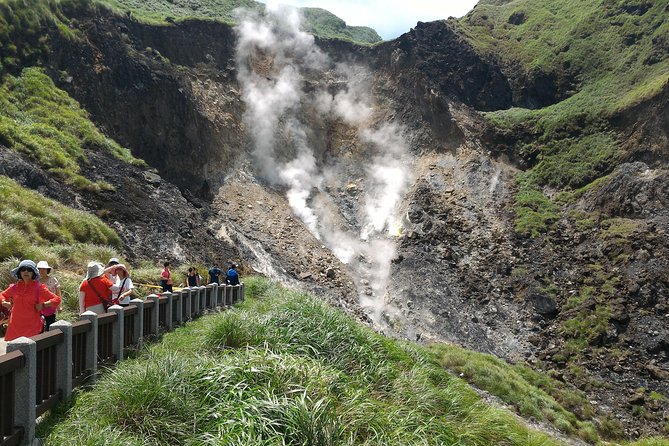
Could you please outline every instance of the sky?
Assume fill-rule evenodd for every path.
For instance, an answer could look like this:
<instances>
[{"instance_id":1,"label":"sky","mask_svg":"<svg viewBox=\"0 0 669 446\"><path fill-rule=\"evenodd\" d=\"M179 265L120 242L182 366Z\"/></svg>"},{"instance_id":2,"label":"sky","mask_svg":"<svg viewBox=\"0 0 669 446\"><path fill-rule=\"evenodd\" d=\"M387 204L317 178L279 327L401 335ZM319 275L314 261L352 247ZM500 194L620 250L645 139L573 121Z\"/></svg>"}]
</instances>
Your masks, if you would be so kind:
<instances>
[{"instance_id":1,"label":"sky","mask_svg":"<svg viewBox=\"0 0 669 446\"><path fill-rule=\"evenodd\" d=\"M449 16L460 17L464 15L472 9L478 0L279 0L269 0L270 3L281 3L304 7L317 7L328 10L342 19L350 26L367 26L373 28L385 40L393 39L408 31L415 26L418 21L426 22L448 18ZM268 0L262 0L265 4Z\"/></svg>"}]
</instances>

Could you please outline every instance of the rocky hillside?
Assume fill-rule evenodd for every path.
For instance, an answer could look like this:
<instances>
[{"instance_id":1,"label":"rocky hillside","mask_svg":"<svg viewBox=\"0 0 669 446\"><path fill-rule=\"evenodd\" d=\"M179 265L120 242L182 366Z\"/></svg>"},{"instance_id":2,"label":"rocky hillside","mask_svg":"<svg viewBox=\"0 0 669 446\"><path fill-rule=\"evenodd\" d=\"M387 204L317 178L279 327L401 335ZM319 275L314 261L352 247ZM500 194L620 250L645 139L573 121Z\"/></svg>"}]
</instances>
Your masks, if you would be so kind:
<instances>
[{"instance_id":1,"label":"rocky hillside","mask_svg":"<svg viewBox=\"0 0 669 446\"><path fill-rule=\"evenodd\" d=\"M103 192L74 190L4 142L2 173L64 202L95 212L119 233L130 256L139 258L169 255L184 261L193 251L205 261L214 256L243 257L245 265L281 281L308 288L387 333L421 341L446 340L517 362L526 363L586 392L596 414L608 414L600 430L616 439L664 433L669 405L668 256L667 160L669 119L668 57L665 42L668 3L596 2L584 9L576 2L482 1L465 19L420 24L394 41L364 47L349 41L312 37L289 26L279 14L231 24L176 17L157 25L136 19L140 11L123 14L77 1L60 2L51 20L37 20L31 32L8 26L3 33L3 71L18 77L25 66L39 64L57 86L79 102L101 130L156 170L130 166L89 147L86 153L94 169L81 169L85 177L115 186ZM575 405L572 409L583 419L593 416Z\"/></svg>"}]
</instances>

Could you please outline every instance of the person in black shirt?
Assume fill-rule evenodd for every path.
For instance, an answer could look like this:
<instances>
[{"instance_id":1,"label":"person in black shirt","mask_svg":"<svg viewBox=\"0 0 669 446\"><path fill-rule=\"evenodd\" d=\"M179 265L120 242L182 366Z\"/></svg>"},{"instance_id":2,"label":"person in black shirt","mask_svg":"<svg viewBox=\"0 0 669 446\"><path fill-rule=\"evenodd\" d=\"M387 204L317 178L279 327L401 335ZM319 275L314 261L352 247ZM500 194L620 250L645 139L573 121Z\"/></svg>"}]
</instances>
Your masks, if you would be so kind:
<instances>
[{"instance_id":1,"label":"person in black shirt","mask_svg":"<svg viewBox=\"0 0 669 446\"><path fill-rule=\"evenodd\" d=\"M209 283L213 283L220 284L220 276L222 275L223 271L219 268L217 263L214 263L212 267L208 272L209 276Z\"/></svg>"},{"instance_id":2,"label":"person in black shirt","mask_svg":"<svg viewBox=\"0 0 669 446\"><path fill-rule=\"evenodd\" d=\"M201 278L199 274L198 273L196 268L191 267L188 269L187 280L187 286L189 287L193 287L200 286L201 282Z\"/></svg>"}]
</instances>

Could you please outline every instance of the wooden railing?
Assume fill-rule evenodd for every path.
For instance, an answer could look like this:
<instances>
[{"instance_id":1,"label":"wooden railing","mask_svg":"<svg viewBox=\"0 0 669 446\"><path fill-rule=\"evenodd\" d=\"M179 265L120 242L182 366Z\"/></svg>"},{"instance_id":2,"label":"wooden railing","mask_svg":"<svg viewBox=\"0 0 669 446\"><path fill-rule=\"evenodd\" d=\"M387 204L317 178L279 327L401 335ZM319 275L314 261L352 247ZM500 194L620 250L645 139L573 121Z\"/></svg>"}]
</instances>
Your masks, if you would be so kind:
<instances>
[{"instance_id":1,"label":"wooden railing","mask_svg":"<svg viewBox=\"0 0 669 446\"><path fill-rule=\"evenodd\" d=\"M55 330L32 337L36 344L36 415L39 416L57 404L62 398L62 391L56 387L57 369L56 347L63 342L64 336L61 331Z\"/></svg>"},{"instance_id":2,"label":"wooden railing","mask_svg":"<svg viewBox=\"0 0 669 446\"><path fill-rule=\"evenodd\" d=\"M197 287L174 293L165 293L161 296L151 295L146 300L134 299L128 307L113 306L103 315L85 311L78 322L57 321L51 325L50 331L30 338L19 338L7 343L7 354L0 356L0 446L33 444L37 418L60 402L71 397L72 389L88 381L94 382L100 365L109 366L125 357L127 352L138 349L146 339L155 337L209 311L225 308L244 299L244 286L218 286L214 284L206 287Z\"/></svg>"},{"instance_id":3,"label":"wooden railing","mask_svg":"<svg viewBox=\"0 0 669 446\"><path fill-rule=\"evenodd\" d=\"M113 323L117 321L117 315L114 313L106 313L98 316L98 330L97 341L98 363L113 363L116 359L113 350L112 340L114 335L113 330Z\"/></svg>"},{"instance_id":4,"label":"wooden railing","mask_svg":"<svg viewBox=\"0 0 669 446\"><path fill-rule=\"evenodd\" d=\"M135 335L134 331L135 325L135 320L138 316L138 310L137 306L133 305L129 305L123 309L124 328L123 345L124 350L131 348L135 341L134 342Z\"/></svg>"},{"instance_id":5,"label":"wooden railing","mask_svg":"<svg viewBox=\"0 0 669 446\"><path fill-rule=\"evenodd\" d=\"M74 388L82 384L90 373L90 372L87 368L86 360L87 344L87 339L92 328L92 324L90 320L81 320L72 324L71 330L72 346L72 384Z\"/></svg>"},{"instance_id":6,"label":"wooden railing","mask_svg":"<svg viewBox=\"0 0 669 446\"><path fill-rule=\"evenodd\" d=\"M21 351L14 351L0 357L0 441L3 446L18 445L23 436L23 429L20 427L15 427L14 417L15 409L15 377L16 373L24 368L25 362L25 357Z\"/></svg>"}]
</instances>

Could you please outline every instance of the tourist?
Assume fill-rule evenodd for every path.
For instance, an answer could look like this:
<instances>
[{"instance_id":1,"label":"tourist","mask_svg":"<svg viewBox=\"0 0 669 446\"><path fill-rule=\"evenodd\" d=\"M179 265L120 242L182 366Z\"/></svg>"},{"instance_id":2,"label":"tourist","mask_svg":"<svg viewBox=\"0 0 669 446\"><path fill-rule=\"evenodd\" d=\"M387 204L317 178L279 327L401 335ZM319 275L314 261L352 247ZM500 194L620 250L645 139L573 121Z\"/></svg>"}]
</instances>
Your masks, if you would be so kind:
<instances>
[{"instance_id":1,"label":"tourist","mask_svg":"<svg viewBox=\"0 0 669 446\"><path fill-rule=\"evenodd\" d=\"M80 313L87 311L92 311L97 314L103 314L111 303L111 297L113 282L106 276L112 269L116 268L116 265L105 268L101 263L92 261L87 266L87 273L85 278L80 285L79 302Z\"/></svg>"},{"instance_id":2,"label":"tourist","mask_svg":"<svg viewBox=\"0 0 669 446\"><path fill-rule=\"evenodd\" d=\"M127 268L122 264L116 264L115 277L117 279L112 288L112 297L113 295L112 303L124 306L129 306L131 298L134 294L134 287Z\"/></svg>"},{"instance_id":3,"label":"tourist","mask_svg":"<svg viewBox=\"0 0 669 446\"><path fill-rule=\"evenodd\" d=\"M239 276L236 270L237 269L237 265L233 263L234 264L230 264L229 269L226 274L226 284L231 285L240 285Z\"/></svg>"},{"instance_id":4,"label":"tourist","mask_svg":"<svg viewBox=\"0 0 669 446\"><path fill-rule=\"evenodd\" d=\"M161 279L160 283L162 288L162 292L173 292L173 282L171 274L170 267L171 263L168 261L164 261L164 267L161 273Z\"/></svg>"},{"instance_id":5,"label":"tourist","mask_svg":"<svg viewBox=\"0 0 669 446\"><path fill-rule=\"evenodd\" d=\"M193 287L200 286L202 277L199 274L196 268L192 267L191 266L188 270L187 279L187 286L189 287Z\"/></svg>"},{"instance_id":6,"label":"tourist","mask_svg":"<svg viewBox=\"0 0 669 446\"><path fill-rule=\"evenodd\" d=\"M116 270L116 268L115 268L107 270L110 271L104 275L114 283L117 281ZM108 260L107 268L108 268L119 265L120 263L119 259L114 257L113 257Z\"/></svg>"},{"instance_id":7,"label":"tourist","mask_svg":"<svg viewBox=\"0 0 669 446\"><path fill-rule=\"evenodd\" d=\"M220 276L222 275L223 271L219 268L217 263L215 262L208 272L209 276L209 283L213 283L220 284Z\"/></svg>"},{"instance_id":8,"label":"tourist","mask_svg":"<svg viewBox=\"0 0 669 446\"><path fill-rule=\"evenodd\" d=\"M36 264L40 277L39 281L47 287L50 291L58 296L62 299L61 289L58 280L54 277L49 275L52 269L47 261L42 260ZM56 313L59 307L55 307L45 307L41 312L44 317L44 331L48 331L50 326L56 319Z\"/></svg>"},{"instance_id":9,"label":"tourist","mask_svg":"<svg viewBox=\"0 0 669 446\"><path fill-rule=\"evenodd\" d=\"M35 263L30 260L24 260L11 272L19 281L11 285L0 294L0 304L11 311L9 322L5 336L5 341L10 341L23 336L28 337L37 335L43 330L43 324L41 312L44 308L58 308L61 302L61 297L53 293L44 285L39 282L40 274Z\"/></svg>"}]
</instances>

